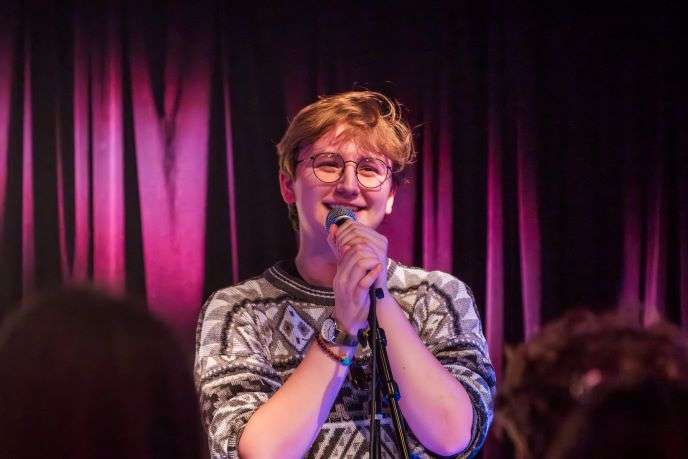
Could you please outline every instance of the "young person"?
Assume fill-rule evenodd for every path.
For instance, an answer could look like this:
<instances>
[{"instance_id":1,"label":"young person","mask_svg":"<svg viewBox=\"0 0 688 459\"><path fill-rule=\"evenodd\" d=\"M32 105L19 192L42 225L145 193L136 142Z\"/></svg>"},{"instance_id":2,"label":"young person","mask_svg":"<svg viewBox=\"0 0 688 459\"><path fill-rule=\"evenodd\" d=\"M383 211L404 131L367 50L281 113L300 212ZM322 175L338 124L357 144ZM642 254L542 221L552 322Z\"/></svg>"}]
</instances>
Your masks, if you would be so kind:
<instances>
[{"instance_id":1,"label":"young person","mask_svg":"<svg viewBox=\"0 0 688 459\"><path fill-rule=\"evenodd\" d=\"M378 93L361 90L322 98L298 112L278 146L280 190L298 234L298 252L293 260L279 262L257 277L214 293L204 305L199 320L195 374L213 457L269 458L280 457L363 457L368 451L368 389L359 376L366 374L371 350L356 343L358 331L367 327L369 286L381 289L384 297L377 302L378 323L386 332L390 365L401 394L400 407L409 429L410 452L422 457L443 456L472 457L482 445L491 421L495 379L472 293L462 282L443 272L404 267L387 257L388 240L375 230L391 211L403 168L412 160L415 153L410 130L393 101ZM385 407L381 432L383 457L399 457L389 414ZM323 223L332 207L347 207L357 218L325 230Z\"/></svg>"}]
</instances>

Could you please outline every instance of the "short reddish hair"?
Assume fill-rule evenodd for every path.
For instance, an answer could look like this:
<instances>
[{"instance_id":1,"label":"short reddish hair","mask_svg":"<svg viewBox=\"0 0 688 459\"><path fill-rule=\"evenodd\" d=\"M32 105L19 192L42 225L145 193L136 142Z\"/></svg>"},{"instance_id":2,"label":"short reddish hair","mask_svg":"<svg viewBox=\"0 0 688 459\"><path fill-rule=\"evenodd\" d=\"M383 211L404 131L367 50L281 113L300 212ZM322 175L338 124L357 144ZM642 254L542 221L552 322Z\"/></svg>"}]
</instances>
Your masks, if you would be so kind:
<instances>
[{"instance_id":1,"label":"short reddish hair","mask_svg":"<svg viewBox=\"0 0 688 459\"><path fill-rule=\"evenodd\" d=\"M339 125L344 125L345 129L338 134L338 139L353 141L367 150L384 155L392 161L392 176L393 186L399 185L403 179L402 170L415 159L416 152L412 136L412 130L402 116L401 108L399 104L380 93L371 91L351 91L329 96L322 96L315 102L301 109L291 122L277 146L277 152L280 171L293 179L296 167L296 161L301 150L312 145L325 134ZM291 224L298 230L298 220L295 205L289 206Z\"/></svg>"}]
</instances>

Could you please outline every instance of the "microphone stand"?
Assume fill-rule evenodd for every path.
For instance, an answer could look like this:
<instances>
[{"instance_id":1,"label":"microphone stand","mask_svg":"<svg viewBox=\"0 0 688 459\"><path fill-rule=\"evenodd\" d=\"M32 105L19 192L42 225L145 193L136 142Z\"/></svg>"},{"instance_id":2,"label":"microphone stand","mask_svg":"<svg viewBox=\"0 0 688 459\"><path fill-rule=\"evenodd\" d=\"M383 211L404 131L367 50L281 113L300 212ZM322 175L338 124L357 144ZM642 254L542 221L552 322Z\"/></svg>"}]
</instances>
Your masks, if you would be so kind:
<instances>
[{"instance_id":1,"label":"microphone stand","mask_svg":"<svg viewBox=\"0 0 688 459\"><path fill-rule=\"evenodd\" d=\"M376 302L383 297L382 289L371 286L369 291L370 305L368 318L369 328L366 334L367 341L371 349L370 366L371 373L370 390L370 412L369 427L370 431L369 454L370 459L381 459L380 428L380 421L378 415L380 409L379 396L389 404L396 437L397 447L403 458L410 458L400 409L398 402L400 395L397 383L394 381L386 349L386 339L384 331L378 324L376 313ZM382 374L378 376L378 370Z\"/></svg>"},{"instance_id":2,"label":"microphone stand","mask_svg":"<svg viewBox=\"0 0 688 459\"><path fill-rule=\"evenodd\" d=\"M389 404L395 431L397 447L403 458L409 459L408 448L398 401L400 397L398 386L392 375L388 356L386 350L386 338L383 330L377 322L376 309L377 299L383 299L383 290L372 285L369 290L370 305L368 318L369 328L368 332L358 332L366 337L371 350L370 364L371 372L371 377L369 394L370 400L370 412L369 427L370 431L369 454L369 459L381 459L380 426L378 414L379 408L379 395ZM331 223L339 226L347 220L356 221L355 214L349 209L345 207L334 207L329 211L325 221L325 229L329 230ZM378 384L378 365L382 375L382 384ZM365 345L366 339L362 339L361 342Z\"/></svg>"}]
</instances>

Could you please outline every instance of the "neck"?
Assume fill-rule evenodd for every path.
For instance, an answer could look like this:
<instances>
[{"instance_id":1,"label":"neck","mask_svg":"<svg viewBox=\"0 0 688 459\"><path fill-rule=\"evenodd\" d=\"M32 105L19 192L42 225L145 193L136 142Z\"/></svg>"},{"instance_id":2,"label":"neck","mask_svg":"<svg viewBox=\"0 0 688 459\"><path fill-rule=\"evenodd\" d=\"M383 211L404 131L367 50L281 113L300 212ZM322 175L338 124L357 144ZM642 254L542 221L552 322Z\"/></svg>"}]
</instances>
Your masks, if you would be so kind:
<instances>
[{"instance_id":1,"label":"neck","mask_svg":"<svg viewBox=\"0 0 688 459\"><path fill-rule=\"evenodd\" d=\"M306 246L302 244L295 258L295 264L298 271L302 278L309 284L314 286L332 288L333 281L337 268L337 264L336 259L329 246L322 250L317 251L309 250Z\"/></svg>"}]
</instances>

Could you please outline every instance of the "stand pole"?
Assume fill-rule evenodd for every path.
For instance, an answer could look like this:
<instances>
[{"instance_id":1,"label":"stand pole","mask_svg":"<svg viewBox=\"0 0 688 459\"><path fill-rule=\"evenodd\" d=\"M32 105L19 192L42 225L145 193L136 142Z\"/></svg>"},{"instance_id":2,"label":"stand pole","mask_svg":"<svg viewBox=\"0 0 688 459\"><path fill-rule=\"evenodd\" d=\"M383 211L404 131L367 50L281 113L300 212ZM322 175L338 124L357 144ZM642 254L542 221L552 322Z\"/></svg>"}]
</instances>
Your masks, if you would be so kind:
<instances>
[{"instance_id":1,"label":"stand pole","mask_svg":"<svg viewBox=\"0 0 688 459\"><path fill-rule=\"evenodd\" d=\"M370 396L370 418L369 422L370 430L369 459L381 459L380 438L380 427L378 415L379 407L379 394L389 404L396 438L397 447L403 458L409 458L407 443L400 410L398 402L400 395L397 383L394 381L386 349L387 340L384 331L378 324L376 313L376 305L377 299L382 299L382 289L371 287L369 292L370 300L370 306L368 319L369 329L367 334L368 342L371 348L370 367L371 371ZM381 373L381 384L379 384L378 366Z\"/></svg>"}]
</instances>

